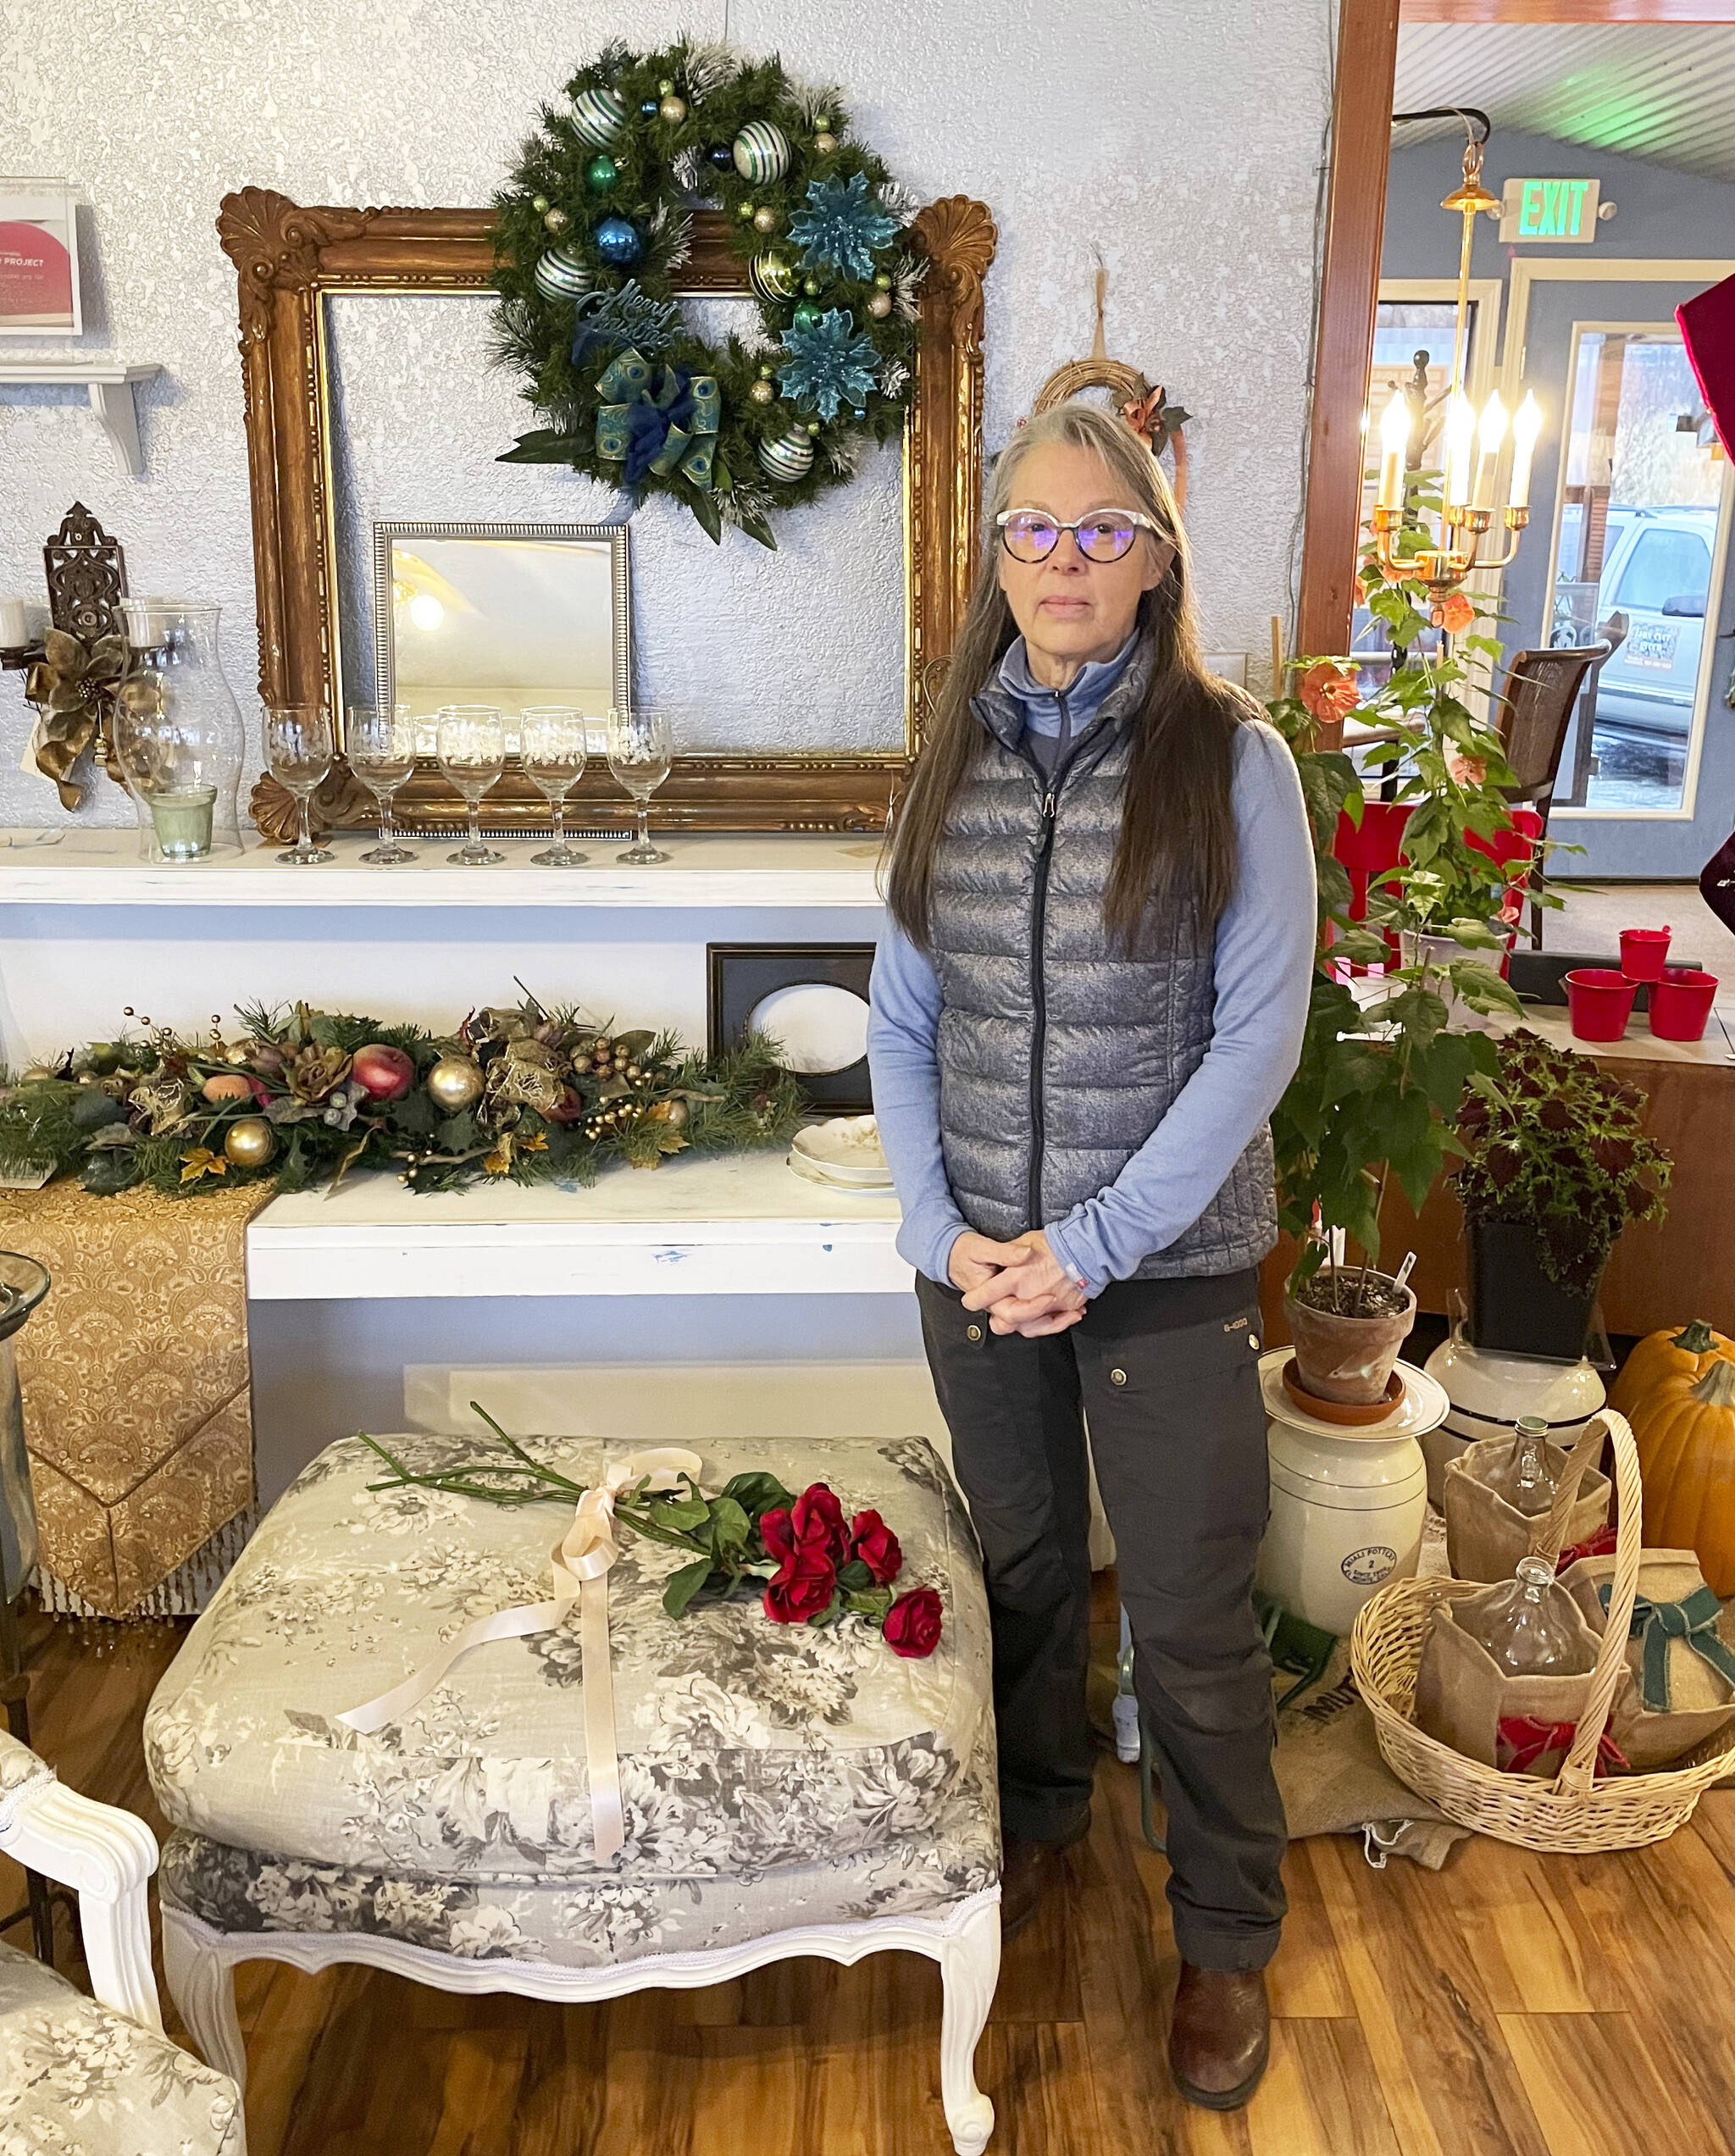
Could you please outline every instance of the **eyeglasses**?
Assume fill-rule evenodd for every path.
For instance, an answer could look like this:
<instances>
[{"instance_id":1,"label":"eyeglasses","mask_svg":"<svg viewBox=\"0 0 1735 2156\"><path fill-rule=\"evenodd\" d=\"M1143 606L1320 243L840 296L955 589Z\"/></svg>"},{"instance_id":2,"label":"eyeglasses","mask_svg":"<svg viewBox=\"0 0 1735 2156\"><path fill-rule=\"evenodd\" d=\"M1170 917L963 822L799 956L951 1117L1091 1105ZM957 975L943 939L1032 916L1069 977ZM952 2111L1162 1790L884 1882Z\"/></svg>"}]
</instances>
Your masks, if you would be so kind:
<instances>
[{"instance_id":1,"label":"eyeglasses","mask_svg":"<svg viewBox=\"0 0 1735 2156\"><path fill-rule=\"evenodd\" d=\"M1017 560L1031 564L1044 560L1054 551L1062 533L1071 532L1080 552L1091 562L1109 563L1126 556L1140 530L1161 537L1155 520L1140 513L1117 508L1103 508L1068 524L1044 513L1023 508L1001 512L995 519L1006 551Z\"/></svg>"}]
</instances>

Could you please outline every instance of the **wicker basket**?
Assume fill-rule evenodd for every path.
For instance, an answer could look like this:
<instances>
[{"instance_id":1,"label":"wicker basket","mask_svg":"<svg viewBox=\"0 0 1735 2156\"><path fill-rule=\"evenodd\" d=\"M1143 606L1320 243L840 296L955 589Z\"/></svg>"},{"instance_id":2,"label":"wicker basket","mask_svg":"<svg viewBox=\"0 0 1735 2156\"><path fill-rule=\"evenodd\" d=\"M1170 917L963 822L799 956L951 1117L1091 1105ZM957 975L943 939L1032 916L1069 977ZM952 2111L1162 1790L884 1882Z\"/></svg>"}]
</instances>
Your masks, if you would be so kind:
<instances>
[{"instance_id":1,"label":"wicker basket","mask_svg":"<svg viewBox=\"0 0 1735 2156\"><path fill-rule=\"evenodd\" d=\"M1703 1754L1662 1771L1593 1779L1595 1750L1622 1670L1638 1572L1642 1522L1641 1481L1633 1435L1622 1416L1606 1410L1588 1423L1574 1448L1549 1513L1537 1522L1532 1552L1558 1559L1564 1527L1583 1470L1595 1460L1605 1434L1613 1440L1619 1510L1616 1558L1608 1618L1572 1747L1552 1782L1504 1773L1463 1756L1421 1731L1412 1721L1417 1671L1433 1611L1441 1603L1486 1591L1482 1584L1435 1578L1394 1582L1372 1597L1355 1619L1350 1656L1356 1683L1373 1716L1380 1750L1393 1773L1455 1822L1502 1840L1538 1850L1579 1854L1630 1848L1663 1839L1689 1818L1701 1793L1735 1767L1735 1743L1721 1732Z\"/></svg>"}]
</instances>

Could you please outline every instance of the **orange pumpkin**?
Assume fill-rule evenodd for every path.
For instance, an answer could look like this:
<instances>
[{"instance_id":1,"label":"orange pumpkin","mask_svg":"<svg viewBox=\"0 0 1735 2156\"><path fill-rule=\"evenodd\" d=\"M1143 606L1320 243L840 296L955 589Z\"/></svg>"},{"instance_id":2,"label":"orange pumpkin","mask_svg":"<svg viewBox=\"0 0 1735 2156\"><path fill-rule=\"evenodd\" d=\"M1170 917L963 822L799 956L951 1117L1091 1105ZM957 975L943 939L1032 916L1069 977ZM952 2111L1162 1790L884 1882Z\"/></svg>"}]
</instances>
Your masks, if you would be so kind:
<instances>
[{"instance_id":1,"label":"orange pumpkin","mask_svg":"<svg viewBox=\"0 0 1735 2156\"><path fill-rule=\"evenodd\" d=\"M1707 1582L1720 1598L1735 1594L1735 1343L1702 1321L1694 1321L1677 1335L1663 1331L1649 1335L1633 1349L1610 1394L1610 1405L1625 1416L1634 1431L1644 1484L1644 1544L1649 1547L1694 1549Z\"/></svg>"}]
</instances>

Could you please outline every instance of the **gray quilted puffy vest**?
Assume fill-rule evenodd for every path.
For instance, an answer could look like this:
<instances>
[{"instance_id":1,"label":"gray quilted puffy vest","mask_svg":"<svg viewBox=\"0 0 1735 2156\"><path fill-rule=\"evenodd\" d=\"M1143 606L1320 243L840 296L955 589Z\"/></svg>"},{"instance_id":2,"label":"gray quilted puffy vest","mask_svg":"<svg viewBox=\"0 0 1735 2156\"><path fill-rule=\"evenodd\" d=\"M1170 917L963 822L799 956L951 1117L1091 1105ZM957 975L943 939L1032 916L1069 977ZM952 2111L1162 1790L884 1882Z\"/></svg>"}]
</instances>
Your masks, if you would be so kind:
<instances>
[{"instance_id":1,"label":"gray quilted puffy vest","mask_svg":"<svg viewBox=\"0 0 1735 2156\"><path fill-rule=\"evenodd\" d=\"M1214 992L1213 939L1185 906L1153 906L1138 956L1122 956L1104 928L1100 905L1117 838L1129 749L1123 719L1142 700L1152 657L1148 645L1138 651L1051 785L1020 747L1023 718L1016 702L993 682L973 705L985 734L973 767L954 801L936 857L931 890L932 955L944 998L938 1034L942 1151L957 1206L975 1230L1003 1240L1060 1218L1112 1183L1164 1116L1204 1057L1211 1037ZM1277 1242L1272 1138L1262 1126L1201 1215L1170 1245L1147 1256L1134 1277L1143 1279L1225 1273L1256 1265Z\"/></svg>"}]
</instances>

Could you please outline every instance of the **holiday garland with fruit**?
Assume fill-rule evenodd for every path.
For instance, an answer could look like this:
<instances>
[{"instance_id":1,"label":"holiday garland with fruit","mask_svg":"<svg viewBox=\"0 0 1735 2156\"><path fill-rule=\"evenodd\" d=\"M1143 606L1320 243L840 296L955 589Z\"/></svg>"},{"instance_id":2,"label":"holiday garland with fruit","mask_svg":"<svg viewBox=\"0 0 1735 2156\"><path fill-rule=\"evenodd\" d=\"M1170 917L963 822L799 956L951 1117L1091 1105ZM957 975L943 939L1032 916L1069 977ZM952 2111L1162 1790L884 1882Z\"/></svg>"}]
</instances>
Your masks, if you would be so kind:
<instances>
[{"instance_id":1,"label":"holiday garland with fruit","mask_svg":"<svg viewBox=\"0 0 1735 2156\"><path fill-rule=\"evenodd\" d=\"M650 54L612 43L568 83L563 106L545 107L508 186L496 199L496 357L523 376L523 395L550 423L525 435L500 461L562 464L624 488L635 504L657 491L679 500L715 540L727 524L773 547L771 518L852 478L868 446L899 436L912 390L919 286L927 260L909 226L917 202L853 135L840 91L794 82L775 57L762 62L685 40ZM685 316L677 290L699 206L718 208L759 308L759 335L709 343Z\"/></svg>"},{"instance_id":2,"label":"holiday garland with fruit","mask_svg":"<svg viewBox=\"0 0 1735 2156\"><path fill-rule=\"evenodd\" d=\"M786 1143L805 1112L801 1089L761 1037L715 1058L685 1051L670 1033L603 1028L527 996L518 1006L475 1010L448 1035L342 1013L242 1007L236 1037L180 1038L168 1028L86 1046L0 1083L0 1174L19 1179L77 1172L86 1190L106 1196L143 1184L177 1196L268 1178L289 1191L362 1167L392 1168L418 1193L462 1189L479 1179L587 1181L611 1161L647 1168L686 1149L709 1153Z\"/></svg>"}]
</instances>

